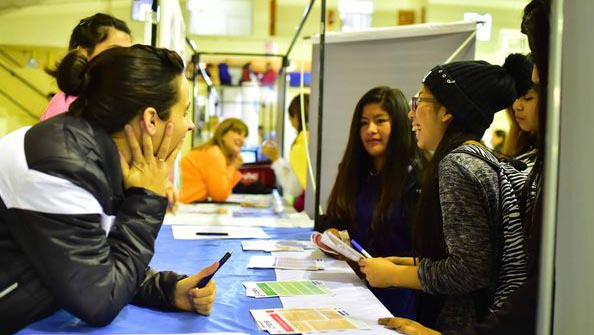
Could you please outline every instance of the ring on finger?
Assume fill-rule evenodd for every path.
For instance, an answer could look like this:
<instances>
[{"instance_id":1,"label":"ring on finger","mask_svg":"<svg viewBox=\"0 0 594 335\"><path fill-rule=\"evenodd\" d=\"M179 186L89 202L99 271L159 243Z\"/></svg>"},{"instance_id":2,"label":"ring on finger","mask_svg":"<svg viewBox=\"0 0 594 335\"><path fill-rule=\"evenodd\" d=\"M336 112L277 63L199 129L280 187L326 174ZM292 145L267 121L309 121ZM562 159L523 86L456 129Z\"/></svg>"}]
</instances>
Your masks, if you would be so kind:
<instances>
[{"instance_id":1,"label":"ring on finger","mask_svg":"<svg viewBox=\"0 0 594 335\"><path fill-rule=\"evenodd\" d=\"M164 162L167 160L164 158L157 158L160 162Z\"/></svg>"}]
</instances>

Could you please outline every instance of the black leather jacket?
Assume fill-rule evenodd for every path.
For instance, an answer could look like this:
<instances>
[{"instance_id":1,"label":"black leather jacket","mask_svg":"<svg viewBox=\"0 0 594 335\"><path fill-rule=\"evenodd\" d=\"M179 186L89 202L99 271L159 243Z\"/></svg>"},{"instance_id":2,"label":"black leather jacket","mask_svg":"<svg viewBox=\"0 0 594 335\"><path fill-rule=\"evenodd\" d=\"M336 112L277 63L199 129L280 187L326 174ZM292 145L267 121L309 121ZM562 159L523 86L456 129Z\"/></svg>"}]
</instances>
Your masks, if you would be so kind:
<instances>
[{"instance_id":1,"label":"black leather jacket","mask_svg":"<svg viewBox=\"0 0 594 335\"><path fill-rule=\"evenodd\" d=\"M148 266L154 252L154 243L164 217L167 204L166 198L136 187L123 191L118 151L108 133L92 126L84 120L67 115L61 115L27 129L22 129L0 139L0 254L0 335L13 332L59 309L64 309L91 325L101 326L110 323L127 303L134 302L154 307L172 308L172 295L176 282L184 277L171 272L154 272Z\"/></svg>"}]
</instances>

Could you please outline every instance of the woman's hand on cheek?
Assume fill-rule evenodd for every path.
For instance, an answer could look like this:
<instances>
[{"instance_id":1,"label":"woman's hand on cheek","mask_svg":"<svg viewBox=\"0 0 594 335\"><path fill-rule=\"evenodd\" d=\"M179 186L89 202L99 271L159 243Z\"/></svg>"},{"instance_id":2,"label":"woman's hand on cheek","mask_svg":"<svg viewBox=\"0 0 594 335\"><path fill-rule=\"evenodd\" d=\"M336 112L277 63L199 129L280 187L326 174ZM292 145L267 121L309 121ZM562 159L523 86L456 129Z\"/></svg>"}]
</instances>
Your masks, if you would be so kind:
<instances>
[{"instance_id":1,"label":"woman's hand on cheek","mask_svg":"<svg viewBox=\"0 0 594 335\"><path fill-rule=\"evenodd\" d=\"M151 137L145 128L143 123L140 122L141 137L142 147L139 143L131 125L126 125L124 130L131 155L131 160L129 164L120 153L120 160L122 172L122 176L125 189L136 187L144 188L163 196L166 194L166 188L168 181L168 176L178 152L181 148L181 143L172 151L170 152L171 141L173 132L173 124L169 123L166 125L165 134L156 155L154 155L153 142Z\"/></svg>"}]
</instances>

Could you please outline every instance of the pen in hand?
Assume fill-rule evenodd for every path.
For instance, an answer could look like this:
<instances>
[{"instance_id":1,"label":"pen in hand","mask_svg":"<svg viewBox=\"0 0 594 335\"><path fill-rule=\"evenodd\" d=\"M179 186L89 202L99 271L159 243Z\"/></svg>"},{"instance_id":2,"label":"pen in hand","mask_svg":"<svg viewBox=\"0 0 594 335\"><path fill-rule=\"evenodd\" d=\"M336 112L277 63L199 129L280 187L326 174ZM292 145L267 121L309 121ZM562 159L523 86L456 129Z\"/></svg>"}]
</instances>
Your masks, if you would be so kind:
<instances>
[{"instance_id":1,"label":"pen in hand","mask_svg":"<svg viewBox=\"0 0 594 335\"><path fill-rule=\"evenodd\" d=\"M208 284L208 283L216 273L225 263L231 256L233 251L229 250L218 262L218 266L214 273L206 277L202 278L196 287L198 288L202 288Z\"/></svg>"},{"instance_id":2,"label":"pen in hand","mask_svg":"<svg viewBox=\"0 0 594 335\"><path fill-rule=\"evenodd\" d=\"M355 249L359 252L364 256L367 258L374 258L365 250L353 239L351 239L351 243Z\"/></svg>"}]
</instances>

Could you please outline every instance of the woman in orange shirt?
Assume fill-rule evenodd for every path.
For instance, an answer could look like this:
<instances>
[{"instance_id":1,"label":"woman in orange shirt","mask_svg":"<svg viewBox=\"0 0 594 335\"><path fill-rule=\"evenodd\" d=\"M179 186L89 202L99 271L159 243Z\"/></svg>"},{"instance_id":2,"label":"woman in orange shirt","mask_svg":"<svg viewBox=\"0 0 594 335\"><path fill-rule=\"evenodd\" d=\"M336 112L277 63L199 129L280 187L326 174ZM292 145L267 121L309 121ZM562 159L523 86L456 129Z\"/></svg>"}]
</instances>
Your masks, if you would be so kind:
<instances>
[{"instance_id":1,"label":"woman in orange shirt","mask_svg":"<svg viewBox=\"0 0 594 335\"><path fill-rule=\"evenodd\" d=\"M184 203L203 201L210 199L214 201L225 201L231 193L233 188L241 179L241 173L237 170L243 163L240 151L248 134L247 124L236 118L228 118L218 125L214 135L210 140L196 148L181 159L181 167L182 184L180 194L180 201Z\"/></svg>"}]
</instances>

